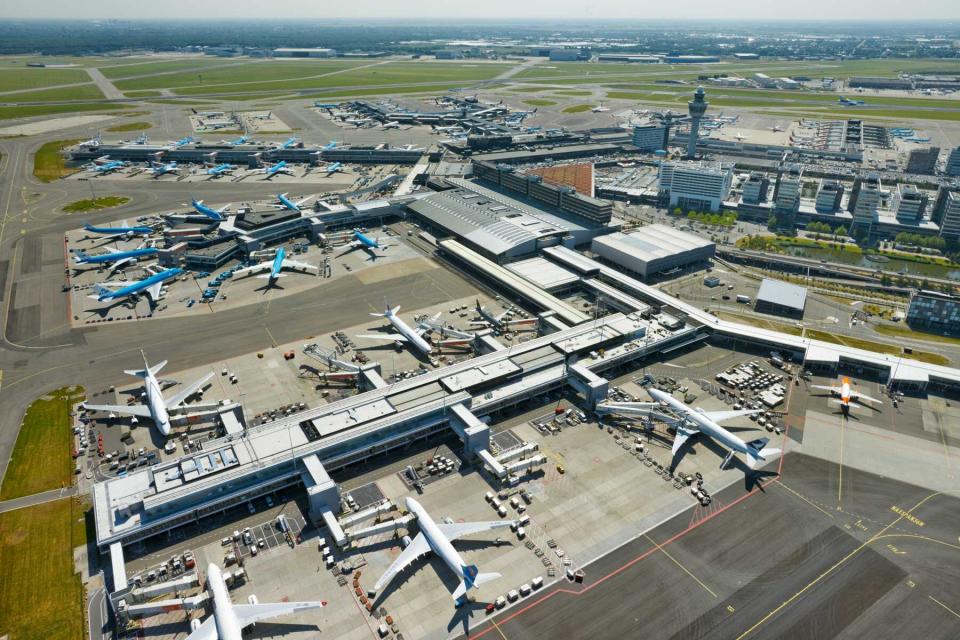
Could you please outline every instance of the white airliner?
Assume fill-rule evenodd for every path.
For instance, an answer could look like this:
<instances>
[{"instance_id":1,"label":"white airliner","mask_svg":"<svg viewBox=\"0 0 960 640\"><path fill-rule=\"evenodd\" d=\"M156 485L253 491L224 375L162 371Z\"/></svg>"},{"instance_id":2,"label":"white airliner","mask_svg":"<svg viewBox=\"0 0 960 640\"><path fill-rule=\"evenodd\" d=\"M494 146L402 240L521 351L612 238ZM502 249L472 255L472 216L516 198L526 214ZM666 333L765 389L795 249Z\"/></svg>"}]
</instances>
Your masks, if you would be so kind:
<instances>
[{"instance_id":1,"label":"white airliner","mask_svg":"<svg viewBox=\"0 0 960 640\"><path fill-rule=\"evenodd\" d=\"M391 308L387 305L384 313L370 313L374 317L384 317L399 333L389 334L376 334L356 335L360 338L376 340L398 341L411 344L424 354L429 354L433 351L432 347L422 336L428 331L429 327L423 326L413 329L397 315L400 306Z\"/></svg>"},{"instance_id":2,"label":"white airliner","mask_svg":"<svg viewBox=\"0 0 960 640\"><path fill-rule=\"evenodd\" d=\"M481 305L477 298L475 306L475 311L482 320L472 321L469 324L477 326L487 326L503 331L514 325L534 325L539 321L535 318L506 319L507 315L510 311L505 311L496 316Z\"/></svg>"},{"instance_id":3,"label":"white airliner","mask_svg":"<svg viewBox=\"0 0 960 640\"><path fill-rule=\"evenodd\" d=\"M167 364L166 360L150 368L144 355L144 366L143 370L124 370L127 374L139 377L144 379L145 397L146 402L142 405L93 405L84 403L84 407L88 410L130 415L152 419L160 433L165 436L169 435L171 428L169 410L180 407L187 399L195 393L213 376L211 372L189 385L184 386L178 393L168 399L164 399L161 387L155 375Z\"/></svg>"},{"instance_id":4,"label":"white airliner","mask_svg":"<svg viewBox=\"0 0 960 640\"><path fill-rule=\"evenodd\" d=\"M859 392L852 390L850 384L850 378L845 376L841 381L841 386L815 385L810 385L810 388L828 391L837 398L831 398L830 403L839 404L845 414L851 408L863 408L858 402L864 401L869 403L882 404L882 401L878 400Z\"/></svg>"},{"instance_id":5,"label":"white airliner","mask_svg":"<svg viewBox=\"0 0 960 640\"><path fill-rule=\"evenodd\" d=\"M657 389L650 389L649 394L657 402L649 403L613 403L609 405L611 412L628 414L655 415L675 428L676 434L672 448L672 453L674 457L689 438L698 434L705 434L731 450L720 464L721 469L726 468L736 453L745 454L747 464L752 470L756 464L780 453L780 449L764 448L770 438L761 438L750 442L746 442L718 424L718 422L758 413L762 410L740 410L708 412L698 408L694 409L677 400L671 395ZM676 419L664 417L656 413L658 409L667 409Z\"/></svg>"},{"instance_id":6,"label":"white airliner","mask_svg":"<svg viewBox=\"0 0 960 640\"><path fill-rule=\"evenodd\" d=\"M207 587L213 602L213 615L202 622L195 620L191 622L191 632L186 640L242 640L242 629L259 621L295 613L301 611L326 606L326 601L310 602L288 602L259 604L255 595L249 596L247 605L234 605L231 600L223 577L219 567L211 562L207 569Z\"/></svg>"},{"instance_id":7,"label":"white airliner","mask_svg":"<svg viewBox=\"0 0 960 640\"><path fill-rule=\"evenodd\" d=\"M256 265L240 269L234 272L234 276L239 278L260 273L266 273L258 277L268 279L271 286L282 275L281 271L284 269L312 273L318 273L319 269L316 266L292 260L286 258L286 253L285 248L281 247L277 249L274 260L262 262Z\"/></svg>"},{"instance_id":8,"label":"white airliner","mask_svg":"<svg viewBox=\"0 0 960 640\"><path fill-rule=\"evenodd\" d=\"M468 590L500 577L500 573L480 573L476 565L467 565L451 543L461 537L472 534L510 526L513 521L499 521L456 523L448 520L437 524L427 512L415 499L409 497L405 500L408 511L416 517L420 532L406 547L375 584L373 589L378 591L385 586L400 572L419 558L433 551L461 579L460 583L452 594L452 598L459 604Z\"/></svg>"}]
</instances>

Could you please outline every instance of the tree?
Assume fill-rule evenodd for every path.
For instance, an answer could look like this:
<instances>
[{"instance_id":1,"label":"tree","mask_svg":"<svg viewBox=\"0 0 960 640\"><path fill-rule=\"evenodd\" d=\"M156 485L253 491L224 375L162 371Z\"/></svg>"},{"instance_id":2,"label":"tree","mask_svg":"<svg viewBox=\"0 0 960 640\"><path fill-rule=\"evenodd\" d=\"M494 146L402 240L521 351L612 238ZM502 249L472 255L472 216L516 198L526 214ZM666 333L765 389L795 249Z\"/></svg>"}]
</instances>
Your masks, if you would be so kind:
<instances>
[{"instance_id":1,"label":"tree","mask_svg":"<svg viewBox=\"0 0 960 640\"><path fill-rule=\"evenodd\" d=\"M767 224L768 229L773 230L777 228L778 222L777 218L771 214L768 219Z\"/></svg>"}]
</instances>

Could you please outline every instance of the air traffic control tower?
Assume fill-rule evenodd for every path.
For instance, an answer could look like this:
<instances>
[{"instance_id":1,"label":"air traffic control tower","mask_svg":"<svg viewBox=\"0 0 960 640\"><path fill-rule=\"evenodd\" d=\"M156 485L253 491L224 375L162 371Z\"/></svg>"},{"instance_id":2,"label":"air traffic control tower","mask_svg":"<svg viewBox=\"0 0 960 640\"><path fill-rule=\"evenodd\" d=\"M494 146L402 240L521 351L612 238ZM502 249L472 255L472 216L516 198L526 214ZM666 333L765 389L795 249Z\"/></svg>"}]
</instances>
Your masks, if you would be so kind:
<instances>
[{"instance_id":1,"label":"air traffic control tower","mask_svg":"<svg viewBox=\"0 0 960 640\"><path fill-rule=\"evenodd\" d=\"M705 92L702 86L695 91L693 100L688 102L689 115L691 119L690 132L686 157L692 159L696 157L696 147L700 122L707 109L709 104L705 99Z\"/></svg>"}]
</instances>

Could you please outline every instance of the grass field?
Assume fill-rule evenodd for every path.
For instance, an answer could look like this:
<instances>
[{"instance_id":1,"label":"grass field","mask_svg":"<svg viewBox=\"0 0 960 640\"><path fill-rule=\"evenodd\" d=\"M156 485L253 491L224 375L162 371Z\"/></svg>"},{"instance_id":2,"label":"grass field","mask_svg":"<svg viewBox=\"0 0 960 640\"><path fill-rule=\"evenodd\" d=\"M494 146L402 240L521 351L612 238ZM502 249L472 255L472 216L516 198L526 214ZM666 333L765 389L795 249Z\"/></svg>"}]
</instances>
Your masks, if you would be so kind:
<instances>
[{"instance_id":1,"label":"grass field","mask_svg":"<svg viewBox=\"0 0 960 640\"><path fill-rule=\"evenodd\" d=\"M158 90L143 90L139 91L132 91L124 92L124 96L132 98L145 98L158 97L162 95L162 92Z\"/></svg>"},{"instance_id":2,"label":"grass field","mask_svg":"<svg viewBox=\"0 0 960 640\"><path fill-rule=\"evenodd\" d=\"M68 147L81 141L77 139L47 142L38 149L34 157L34 166L33 175L42 182L51 182L62 177L76 173L79 169L66 167L63 157L60 152L63 148Z\"/></svg>"},{"instance_id":3,"label":"grass field","mask_svg":"<svg viewBox=\"0 0 960 640\"><path fill-rule=\"evenodd\" d=\"M308 77L352 68L361 64L355 61L248 61L230 66L208 69L201 68L194 70L118 81L114 84L122 91L132 90L195 87L264 82Z\"/></svg>"},{"instance_id":4,"label":"grass field","mask_svg":"<svg viewBox=\"0 0 960 640\"><path fill-rule=\"evenodd\" d=\"M802 329L795 326L758 317L753 315L739 314L721 310L713 310L712 313L721 319L775 331L791 335L797 336L801 335Z\"/></svg>"},{"instance_id":5,"label":"grass field","mask_svg":"<svg viewBox=\"0 0 960 640\"><path fill-rule=\"evenodd\" d=\"M943 355L914 350L912 354L903 354L900 346L846 336L842 336L818 330L808 329L805 333L805 337L831 343L887 354L899 356L932 364L943 365L948 365L951 361Z\"/></svg>"},{"instance_id":6,"label":"grass field","mask_svg":"<svg viewBox=\"0 0 960 640\"><path fill-rule=\"evenodd\" d=\"M139 131L149 129L154 126L148 122L131 122L129 123L123 124L105 129L109 132L120 132Z\"/></svg>"},{"instance_id":7,"label":"grass field","mask_svg":"<svg viewBox=\"0 0 960 640\"><path fill-rule=\"evenodd\" d=\"M551 100L543 99L528 99L523 101L524 104L534 106L552 106L557 104L557 102Z\"/></svg>"},{"instance_id":8,"label":"grass field","mask_svg":"<svg viewBox=\"0 0 960 640\"><path fill-rule=\"evenodd\" d=\"M60 69L26 68L24 69L0 69L0 92L27 89L36 89L65 84L90 82L91 79L87 72L81 69Z\"/></svg>"},{"instance_id":9,"label":"grass field","mask_svg":"<svg viewBox=\"0 0 960 640\"><path fill-rule=\"evenodd\" d=\"M62 210L69 213L80 213L100 210L120 206L126 204L130 199L124 196L106 196L101 198L79 200L64 206Z\"/></svg>"},{"instance_id":10,"label":"grass field","mask_svg":"<svg viewBox=\"0 0 960 640\"><path fill-rule=\"evenodd\" d=\"M123 109L125 105L111 104L89 103L91 104L62 104L40 105L26 105L7 107L0 107L0 120L23 118L50 115L70 114L84 112L98 112L118 110Z\"/></svg>"},{"instance_id":11,"label":"grass field","mask_svg":"<svg viewBox=\"0 0 960 640\"><path fill-rule=\"evenodd\" d=\"M592 91L582 90L556 90L552 92L557 95L566 96L572 96L577 97L588 96L592 94Z\"/></svg>"},{"instance_id":12,"label":"grass field","mask_svg":"<svg viewBox=\"0 0 960 640\"><path fill-rule=\"evenodd\" d=\"M211 67L219 67L239 63L235 60L202 58L192 58L184 60L160 60L130 64L122 64L105 67L100 69L104 76L110 79L120 79L149 74L196 70L202 71ZM239 61L240 64L244 64L248 61Z\"/></svg>"},{"instance_id":13,"label":"grass field","mask_svg":"<svg viewBox=\"0 0 960 640\"><path fill-rule=\"evenodd\" d=\"M585 104L580 104L576 105L572 105L564 108L563 111L565 113L581 113L589 111L593 108L593 105Z\"/></svg>"},{"instance_id":14,"label":"grass field","mask_svg":"<svg viewBox=\"0 0 960 640\"><path fill-rule=\"evenodd\" d=\"M72 436L70 413L72 403L82 400L84 391L79 388L67 388L58 390L40 398L32 403L25 414L11 459L0 489L0 500L6 500L71 485L73 479Z\"/></svg>"},{"instance_id":15,"label":"grass field","mask_svg":"<svg viewBox=\"0 0 960 640\"><path fill-rule=\"evenodd\" d=\"M8 103L47 102L81 100L97 100L106 98L97 86L93 83L78 86L54 88L9 94L5 96L0 95L0 101Z\"/></svg>"},{"instance_id":16,"label":"grass field","mask_svg":"<svg viewBox=\"0 0 960 640\"><path fill-rule=\"evenodd\" d=\"M949 344L955 346L960 346L960 338L956 338L942 335L923 332L913 330L906 326L884 325L876 325L872 328L878 333L889 336L906 338L914 340Z\"/></svg>"},{"instance_id":17,"label":"grass field","mask_svg":"<svg viewBox=\"0 0 960 640\"><path fill-rule=\"evenodd\" d=\"M78 499L68 498L0 514L0 630L12 640L85 640L85 595L79 574L75 573L72 549L87 542L83 507Z\"/></svg>"}]
</instances>

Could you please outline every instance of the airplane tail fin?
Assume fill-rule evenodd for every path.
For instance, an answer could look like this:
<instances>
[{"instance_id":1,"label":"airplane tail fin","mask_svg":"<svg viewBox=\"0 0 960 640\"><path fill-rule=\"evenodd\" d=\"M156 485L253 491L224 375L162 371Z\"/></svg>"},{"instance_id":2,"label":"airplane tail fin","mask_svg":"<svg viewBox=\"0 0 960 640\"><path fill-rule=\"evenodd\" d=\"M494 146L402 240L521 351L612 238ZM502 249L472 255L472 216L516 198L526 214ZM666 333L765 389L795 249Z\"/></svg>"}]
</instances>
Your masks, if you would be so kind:
<instances>
[{"instance_id":1,"label":"airplane tail fin","mask_svg":"<svg viewBox=\"0 0 960 640\"><path fill-rule=\"evenodd\" d=\"M754 469L759 462L767 460L782 452L779 448L764 448L769 441L769 438L761 438L747 443L747 463L750 469Z\"/></svg>"},{"instance_id":2,"label":"airplane tail fin","mask_svg":"<svg viewBox=\"0 0 960 640\"><path fill-rule=\"evenodd\" d=\"M91 298L96 299L100 302L106 296L108 296L114 293L112 290L106 287L101 284L94 284L94 295L90 296Z\"/></svg>"},{"instance_id":3,"label":"airplane tail fin","mask_svg":"<svg viewBox=\"0 0 960 640\"><path fill-rule=\"evenodd\" d=\"M482 584L492 581L501 577L500 573L479 573L477 565L467 565L462 568L463 580L452 594L453 600L459 600L464 597L469 589L477 587Z\"/></svg>"},{"instance_id":4,"label":"airplane tail fin","mask_svg":"<svg viewBox=\"0 0 960 640\"><path fill-rule=\"evenodd\" d=\"M154 376L169 362L165 360L146 369L125 370L124 373L142 378L147 378L147 371Z\"/></svg>"}]
</instances>

